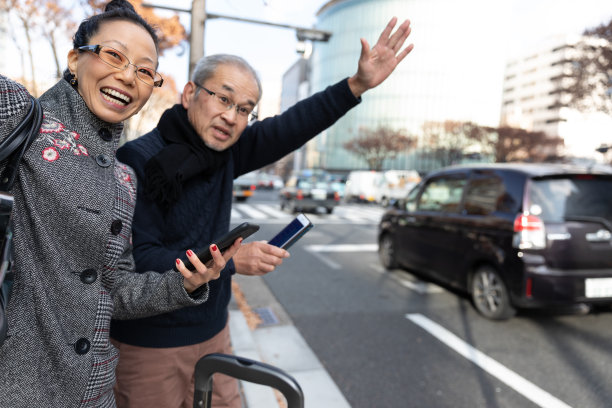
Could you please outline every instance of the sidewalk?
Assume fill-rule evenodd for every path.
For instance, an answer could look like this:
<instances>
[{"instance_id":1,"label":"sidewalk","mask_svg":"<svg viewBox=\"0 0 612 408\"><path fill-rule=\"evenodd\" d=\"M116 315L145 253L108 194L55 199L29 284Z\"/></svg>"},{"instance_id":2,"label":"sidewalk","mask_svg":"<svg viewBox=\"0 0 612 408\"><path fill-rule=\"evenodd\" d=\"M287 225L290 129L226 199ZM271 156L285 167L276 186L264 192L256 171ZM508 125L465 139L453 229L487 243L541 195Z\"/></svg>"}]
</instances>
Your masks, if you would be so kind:
<instances>
[{"instance_id":1,"label":"sidewalk","mask_svg":"<svg viewBox=\"0 0 612 408\"><path fill-rule=\"evenodd\" d=\"M305 408L351 408L334 382L268 288L261 277L250 277L234 275L233 279L244 296L244 300L234 295L230 304L230 331L235 355L270 364L283 370L296 379L303 391L305 399ZM276 394L271 388L242 381L241 385L246 408L269 408L284 407L286 404L279 405ZM261 318L261 323L252 331L248 322L253 322L253 311L256 318Z\"/></svg>"}]
</instances>

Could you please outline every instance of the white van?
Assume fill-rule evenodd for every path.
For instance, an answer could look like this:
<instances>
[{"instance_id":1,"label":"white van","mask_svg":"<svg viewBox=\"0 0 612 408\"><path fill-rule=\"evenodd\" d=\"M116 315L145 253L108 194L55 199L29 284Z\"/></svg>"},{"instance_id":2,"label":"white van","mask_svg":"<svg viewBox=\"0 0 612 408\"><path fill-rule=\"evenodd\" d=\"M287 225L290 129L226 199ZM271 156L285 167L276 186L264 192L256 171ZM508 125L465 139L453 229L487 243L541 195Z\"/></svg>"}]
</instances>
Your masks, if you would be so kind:
<instances>
[{"instance_id":1,"label":"white van","mask_svg":"<svg viewBox=\"0 0 612 408\"><path fill-rule=\"evenodd\" d=\"M384 206L389 205L390 201L404 198L408 193L421 179L417 171L413 170L389 170L382 173L382 174L376 181L373 196L374 201Z\"/></svg>"},{"instance_id":2,"label":"white van","mask_svg":"<svg viewBox=\"0 0 612 408\"><path fill-rule=\"evenodd\" d=\"M344 197L346 202L375 202L375 195L376 185L382 176L382 172L374 171L351 171L348 176L346 183Z\"/></svg>"}]
</instances>

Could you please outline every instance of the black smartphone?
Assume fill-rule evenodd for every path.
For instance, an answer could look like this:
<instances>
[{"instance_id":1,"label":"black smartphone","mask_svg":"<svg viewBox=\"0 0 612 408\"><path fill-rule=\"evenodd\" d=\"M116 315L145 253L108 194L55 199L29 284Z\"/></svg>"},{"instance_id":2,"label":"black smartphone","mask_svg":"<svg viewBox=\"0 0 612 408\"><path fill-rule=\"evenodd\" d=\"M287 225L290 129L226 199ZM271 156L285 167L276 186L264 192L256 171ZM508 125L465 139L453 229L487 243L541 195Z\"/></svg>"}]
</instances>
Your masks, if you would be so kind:
<instances>
[{"instance_id":1,"label":"black smartphone","mask_svg":"<svg viewBox=\"0 0 612 408\"><path fill-rule=\"evenodd\" d=\"M226 250L240 237L244 239L248 237L259 230L260 226L252 223L244 222L236 227L220 238L213 241L222 253ZM201 262L205 264L212 260L212 255L208 246L200 251L197 255ZM194 270L195 268L188 259L184 263L189 270Z\"/></svg>"},{"instance_id":2,"label":"black smartphone","mask_svg":"<svg viewBox=\"0 0 612 408\"><path fill-rule=\"evenodd\" d=\"M299 239L309 230L313 227L312 223L304 214L300 214L293 220L282 230L267 243L284 249L288 249L292 245Z\"/></svg>"}]
</instances>

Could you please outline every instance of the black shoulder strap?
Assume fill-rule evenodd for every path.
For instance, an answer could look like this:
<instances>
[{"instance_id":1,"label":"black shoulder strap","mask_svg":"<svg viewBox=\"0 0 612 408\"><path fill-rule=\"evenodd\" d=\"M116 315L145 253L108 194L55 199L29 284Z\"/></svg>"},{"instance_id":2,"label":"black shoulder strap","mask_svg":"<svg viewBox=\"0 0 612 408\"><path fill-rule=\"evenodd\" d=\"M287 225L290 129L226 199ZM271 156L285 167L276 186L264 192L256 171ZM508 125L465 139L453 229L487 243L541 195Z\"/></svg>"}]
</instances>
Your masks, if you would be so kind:
<instances>
[{"instance_id":1,"label":"black shoulder strap","mask_svg":"<svg viewBox=\"0 0 612 408\"><path fill-rule=\"evenodd\" d=\"M43 119L42 109L39 102L36 98L31 97L31 105L28 112L22 121L10 135L0 143L0 162L8 159L6 166L0 177L0 191L9 191L12 187L16 179L19 164L24 154L38 134Z\"/></svg>"}]
</instances>

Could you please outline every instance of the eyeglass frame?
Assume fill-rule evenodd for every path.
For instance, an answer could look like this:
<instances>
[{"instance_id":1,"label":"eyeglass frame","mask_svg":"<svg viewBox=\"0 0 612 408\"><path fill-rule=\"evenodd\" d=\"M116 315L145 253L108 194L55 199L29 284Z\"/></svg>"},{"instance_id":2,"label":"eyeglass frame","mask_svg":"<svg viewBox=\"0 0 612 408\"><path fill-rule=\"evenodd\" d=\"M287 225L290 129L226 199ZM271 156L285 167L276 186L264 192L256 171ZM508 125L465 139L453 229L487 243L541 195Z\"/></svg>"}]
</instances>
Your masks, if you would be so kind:
<instances>
[{"instance_id":1,"label":"eyeglass frame","mask_svg":"<svg viewBox=\"0 0 612 408\"><path fill-rule=\"evenodd\" d=\"M87 45L78 47L77 50L81 52L89 51L97 55L100 60L106 64L114 68L118 69L122 71L127 69L131 65L135 67L135 75L139 80L147 85L154 87L160 87L163 85L164 79L156 70L153 71L155 76L159 76L160 80L155 80L155 77L153 77L153 84L149 84L142 79L138 73L138 69L141 68L152 69L147 67L137 65L132 63L126 55L120 51L112 47L105 45L96 44L94 45ZM122 67L113 65L100 56L100 52L103 48L108 48L116 52L122 56L127 60L128 64Z\"/></svg>"},{"instance_id":2,"label":"eyeglass frame","mask_svg":"<svg viewBox=\"0 0 612 408\"><path fill-rule=\"evenodd\" d=\"M216 92L210 90L195 81L192 82L198 87L202 89L210 95L215 97L218 101L224 103L226 110L231 110L235 105L238 116L242 116L238 110L242 107L236 103L232 102L227 104L221 100L221 97L224 97L231 101L227 96L222 94L220 95ZM249 122L257 120L258 116L257 112L254 111L256 107L253 107L253 111L250 112L245 116ZM250 120L249 118L250 115Z\"/></svg>"}]
</instances>

